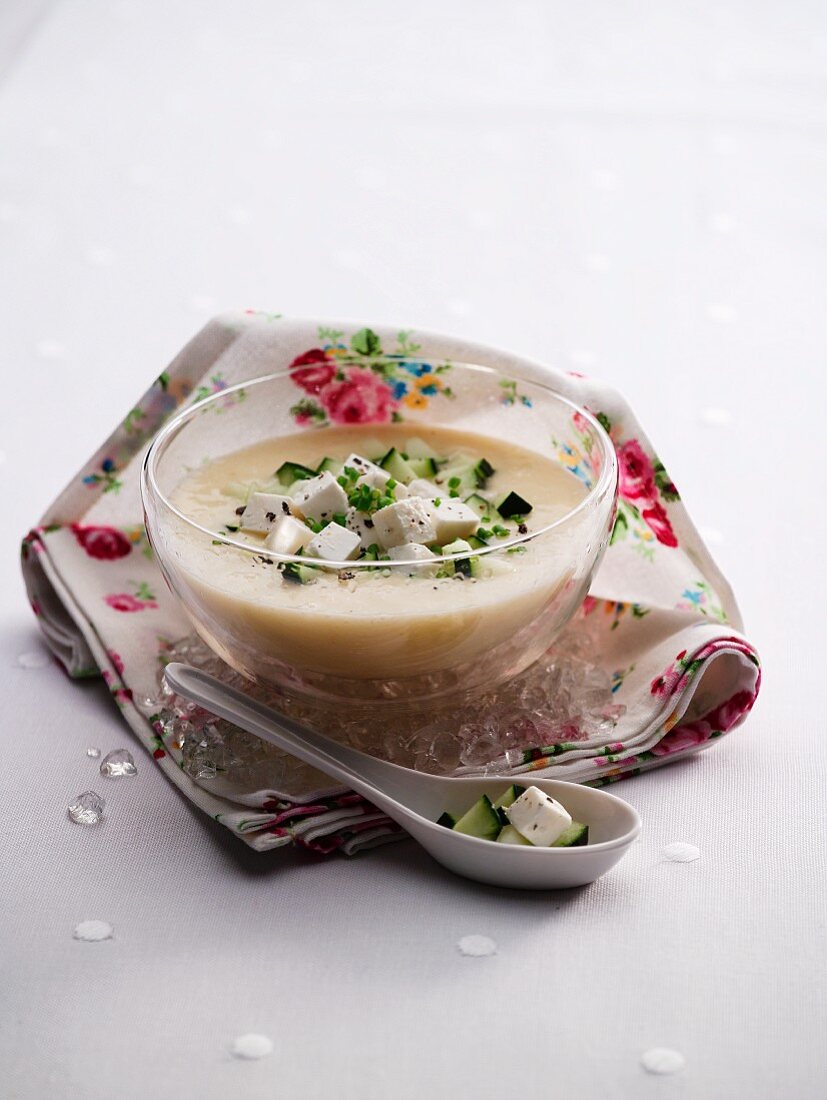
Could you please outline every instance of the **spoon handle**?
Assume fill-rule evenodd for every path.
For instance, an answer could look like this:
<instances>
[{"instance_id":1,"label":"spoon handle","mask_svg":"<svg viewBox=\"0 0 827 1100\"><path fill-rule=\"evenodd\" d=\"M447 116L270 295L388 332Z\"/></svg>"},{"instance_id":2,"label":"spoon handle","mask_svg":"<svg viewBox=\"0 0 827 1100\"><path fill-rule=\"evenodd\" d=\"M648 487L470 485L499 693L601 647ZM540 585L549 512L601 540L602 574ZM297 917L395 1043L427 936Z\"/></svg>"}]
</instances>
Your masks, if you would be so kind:
<instances>
[{"instance_id":1,"label":"spoon handle","mask_svg":"<svg viewBox=\"0 0 827 1100\"><path fill-rule=\"evenodd\" d=\"M165 679L175 692L197 703L206 709L341 781L384 809L391 800L351 767L348 761L351 751L345 746L338 745L288 716L276 712L266 705L250 698L205 672L182 663L170 663L165 670Z\"/></svg>"}]
</instances>

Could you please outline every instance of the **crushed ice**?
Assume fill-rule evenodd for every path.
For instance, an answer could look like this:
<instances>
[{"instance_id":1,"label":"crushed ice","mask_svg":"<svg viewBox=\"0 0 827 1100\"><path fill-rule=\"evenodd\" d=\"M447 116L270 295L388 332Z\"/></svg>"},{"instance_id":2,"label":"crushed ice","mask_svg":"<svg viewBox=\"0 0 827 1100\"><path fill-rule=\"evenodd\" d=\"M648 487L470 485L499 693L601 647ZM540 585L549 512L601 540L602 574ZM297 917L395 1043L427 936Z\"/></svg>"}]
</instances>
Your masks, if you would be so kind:
<instances>
[{"instance_id":1,"label":"crushed ice","mask_svg":"<svg viewBox=\"0 0 827 1100\"><path fill-rule=\"evenodd\" d=\"M505 775L526 761L526 750L575 741L594 747L612 740L614 728L627 709L613 700L611 675L594 661L594 640L580 622L529 669L496 689L476 692L471 701L432 704L426 711L393 711L393 737L388 736L388 714L380 707L351 708L346 714L251 682L229 667L193 635L170 646L165 659L194 665L263 702L323 731L335 726L335 739L394 763L436 775L464 774ZM166 746L181 754L182 769L193 779L208 783L218 777L257 789L283 789L292 784L301 784L309 769L304 764L170 691L160 670L158 680L158 730Z\"/></svg>"},{"instance_id":2,"label":"crushed ice","mask_svg":"<svg viewBox=\"0 0 827 1100\"><path fill-rule=\"evenodd\" d=\"M120 749L108 753L103 759L99 768L101 775L113 778L137 775L137 769L132 755L128 750Z\"/></svg>"},{"instance_id":3,"label":"crushed ice","mask_svg":"<svg viewBox=\"0 0 827 1100\"><path fill-rule=\"evenodd\" d=\"M94 825L99 823L102 817L105 804L103 798L93 791L88 791L78 795L68 807L68 814L71 820L81 825Z\"/></svg>"}]
</instances>

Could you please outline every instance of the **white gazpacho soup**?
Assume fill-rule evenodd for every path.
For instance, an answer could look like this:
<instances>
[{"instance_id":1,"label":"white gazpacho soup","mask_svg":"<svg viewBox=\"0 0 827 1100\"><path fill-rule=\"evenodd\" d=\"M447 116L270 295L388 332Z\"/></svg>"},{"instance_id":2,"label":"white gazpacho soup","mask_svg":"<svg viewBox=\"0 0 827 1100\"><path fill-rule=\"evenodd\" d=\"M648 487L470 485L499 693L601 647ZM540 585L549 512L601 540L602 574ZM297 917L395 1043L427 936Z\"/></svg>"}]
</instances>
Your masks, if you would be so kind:
<instances>
[{"instance_id":1,"label":"white gazpacho soup","mask_svg":"<svg viewBox=\"0 0 827 1100\"><path fill-rule=\"evenodd\" d=\"M506 441L441 427L421 427L414 438L408 425L326 428L267 440L223 456L185 474L170 498L179 513L216 536L214 540L184 523L173 523L166 537L198 607L197 628L234 665L256 676L267 664L311 670L317 675L355 680L400 680L441 674L480 662L486 653L524 633L550 603L564 596L577 569L583 540L573 523L532 536L572 512L585 497L587 488L559 462ZM227 651L228 636L244 639L244 653ZM253 548L254 554L221 541L227 538Z\"/></svg>"}]
</instances>

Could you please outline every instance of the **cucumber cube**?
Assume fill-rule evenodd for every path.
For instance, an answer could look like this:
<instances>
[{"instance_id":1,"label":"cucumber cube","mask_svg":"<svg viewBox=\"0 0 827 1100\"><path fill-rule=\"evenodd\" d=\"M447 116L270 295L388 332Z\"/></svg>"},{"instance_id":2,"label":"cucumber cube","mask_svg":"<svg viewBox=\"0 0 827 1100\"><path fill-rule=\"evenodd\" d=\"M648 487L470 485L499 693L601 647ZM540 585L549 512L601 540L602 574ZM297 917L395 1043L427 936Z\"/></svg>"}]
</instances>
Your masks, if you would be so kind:
<instances>
[{"instance_id":1,"label":"cucumber cube","mask_svg":"<svg viewBox=\"0 0 827 1100\"><path fill-rule=\"evenodd\" d=\"M482 795L474 805L459 819L454 827L455 831L483 839L494 840L498 835L501 828L499 816L487 795Z\"/></svg>"}]
</instances>

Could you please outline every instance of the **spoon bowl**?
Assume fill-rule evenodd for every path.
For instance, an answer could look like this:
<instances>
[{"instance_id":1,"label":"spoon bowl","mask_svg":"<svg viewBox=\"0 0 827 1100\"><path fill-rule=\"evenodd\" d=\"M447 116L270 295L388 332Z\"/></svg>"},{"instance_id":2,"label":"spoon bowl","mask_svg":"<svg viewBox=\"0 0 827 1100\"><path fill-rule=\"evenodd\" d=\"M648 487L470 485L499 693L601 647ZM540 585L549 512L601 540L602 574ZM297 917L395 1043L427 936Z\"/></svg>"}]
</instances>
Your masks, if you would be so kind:
<instances>
[{"instance_id":1,"label":"spoon bowl","mask_svg":"<svg viewBox=\"0 0 827 1100\"><path fill-rule=\"evenodd\" d=\"M638 813L623 800L603 790L531 775L524 778L561 802L576 820L589 826L589 844L570 848L545 848L501 844L459 833L435 822L444 810L459 817L484 793L496 800L507 788L513 779L477 777L459 778L433 776L394 765L338 743L230 687L203 671L175 662L166 668L166 681L174 691L335 778L362 795L400 825L441 865L467 878L497 886L527 889L557 889L586 885L605 873L623 857L641 830Z\"/></svg>"}]
</instances>

